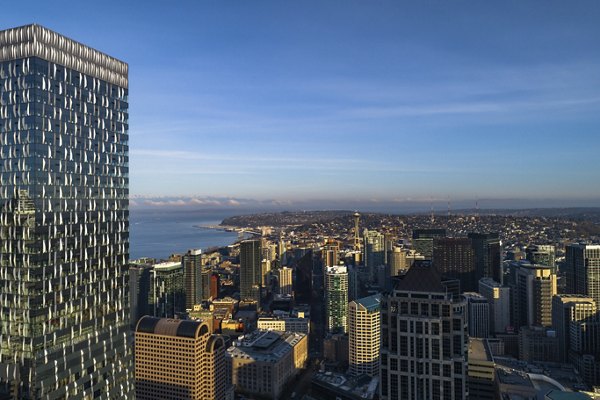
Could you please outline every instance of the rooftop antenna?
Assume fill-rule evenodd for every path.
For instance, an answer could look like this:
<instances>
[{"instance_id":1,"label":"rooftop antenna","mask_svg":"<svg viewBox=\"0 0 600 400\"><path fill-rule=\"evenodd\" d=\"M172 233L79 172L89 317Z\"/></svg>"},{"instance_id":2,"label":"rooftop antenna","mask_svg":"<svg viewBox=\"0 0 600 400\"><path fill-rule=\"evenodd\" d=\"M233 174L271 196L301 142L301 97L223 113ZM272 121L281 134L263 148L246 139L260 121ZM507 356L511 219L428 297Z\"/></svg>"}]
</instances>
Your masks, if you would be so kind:
<instances>
[{"instance_id":1,"label":"rooftop antenna","mask_svg":"<svg viewBox=\"0 0 600 400\"><path fill-rule=\"evenodd\" d=\"M433 225L435 222L434 214L433 201L432 197L430 197L431 211L431 224Z\"/></svg>"},{"instance_id":2,"label":"rooftop antenna","mask_svg":"<svg viewBox=\"0 0 600 400\"><path fill-rule=\"evenodd\" d=\"M451 205L450 202L450 197L448 194L447 207L447 216L449 220L450 214Z\"/></svg>"}]
</instances>

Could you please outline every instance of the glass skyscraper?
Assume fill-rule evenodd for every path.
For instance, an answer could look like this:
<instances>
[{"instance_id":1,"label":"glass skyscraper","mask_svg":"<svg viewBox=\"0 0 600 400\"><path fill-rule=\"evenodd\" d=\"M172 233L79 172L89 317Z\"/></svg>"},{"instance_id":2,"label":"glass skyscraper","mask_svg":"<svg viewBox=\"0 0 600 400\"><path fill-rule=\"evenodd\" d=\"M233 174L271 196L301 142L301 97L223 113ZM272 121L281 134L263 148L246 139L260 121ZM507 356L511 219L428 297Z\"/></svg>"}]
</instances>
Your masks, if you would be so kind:
<instances>
[{"instance_id":1,"label":"glass skyscraper","mask_svg":"<svg viewBox=\"0 0 600 400\"><path fill-rule=\"evenodd\" d=\"M128 258L128 64L37 25L29 25L0 32L0 392L16 398L63 399L128 398L133 391L131 369L132 360L129 339L128 281L126 267Z\"/></svg>"}]
</instances>

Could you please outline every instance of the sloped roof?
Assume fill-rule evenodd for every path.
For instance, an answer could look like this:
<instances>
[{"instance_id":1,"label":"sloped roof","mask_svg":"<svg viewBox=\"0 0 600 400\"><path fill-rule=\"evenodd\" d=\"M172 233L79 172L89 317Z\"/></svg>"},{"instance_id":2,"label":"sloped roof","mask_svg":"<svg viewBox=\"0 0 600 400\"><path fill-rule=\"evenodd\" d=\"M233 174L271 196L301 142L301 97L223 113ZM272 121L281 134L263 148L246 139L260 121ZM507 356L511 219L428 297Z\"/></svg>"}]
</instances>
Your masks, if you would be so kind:
<instances>
[{"instance_id":1,"label":"sloped roof","mask_svg":"<svg viewBox=\"0 0 600 400\"><path fill-rule=\"evenodd\" d=\"M434 267L430 265L417 263L410 268L404 277L400 280L396 286L395 290L403 291L446 293L446 288L441 282L442 280L440 275Z\"/></svg>"}]
</instances>

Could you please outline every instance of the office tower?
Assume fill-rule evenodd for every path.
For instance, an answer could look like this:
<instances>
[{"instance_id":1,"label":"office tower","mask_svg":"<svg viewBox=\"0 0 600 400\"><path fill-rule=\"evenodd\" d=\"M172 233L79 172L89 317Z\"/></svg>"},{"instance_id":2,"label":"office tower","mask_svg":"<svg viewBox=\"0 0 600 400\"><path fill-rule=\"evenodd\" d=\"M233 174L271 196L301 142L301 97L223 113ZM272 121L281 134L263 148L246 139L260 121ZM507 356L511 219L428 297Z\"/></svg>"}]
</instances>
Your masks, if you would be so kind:
<instances>
[{"instance_id":1,"label":"office tower","mask_svg":"<svg viewBox=\"0 0 600 400\"><path fill-rule=\"evenodd\" d=\"M218 273L212 273L210 276L210 295L211 299L217 299L219 298L220 286L220 277Z\"/></svg>"},{"instance_id":2,"label":"office tower","mask_svg":"<svg viewBox=\"0 0 600 400\"><path fill-rule=\"evenodd\" d=\"M360 281L359 268L356 266L350 265L352 266L347 266L348 278L348 301L356 300L359 296L360 290L360 284L359 286Z\"/></svg>"},{"instance_id":3,"label":"office tower","mask_svg":"<svg viewBox=\"0 0 600 400\"><path fill-rule=\"evenodd\" d=\"M470 239L466 238L436 238L433 242L433 265L441 274L446 279L456 279L460 281L461 291L477 291L477 274L475 268L475 259L473 250Z\"/></svg>"},{"instance_id":4,"label":"office tower","mask_svg":"<svg viewBox=\"0 0 600 400\"><path fill-rule=\"evenodd\" d=\"M559 360L557 349L558 345L558 339L553 329L541 326L524 326L520 328L518 335L519 351L519 359L528 362L558 362Z\"/></svg>"},{"instance_id":5,"label":"office tower","mask_svg":"<svg viewBox=\"0 0 600 400\"><path fill-rule=\"evenodd\" d=\"M246 240L240 243L240 294L242 300L256 300L260 305L260 289L262 281L263 281L261 255L261 239L254 239L252 240Z\"/></svg>"},{"instance_id":6,"label":"office tower","mask_svg":"<svg viewBox=\"0 0 600 400\"><path fill-rule=\"evenodd\" d=\"M483 338L488 338L490 330L490 307L487 298L476 292L467 292L463 294L463 296L467 302L468 328L468 333L470 337Z\"/></svg>"},{"instance_id":7,"label":"office tower","mask_svg":"<svg viewBox=\"0 0 600 400\"><path fill-rule=\"evenodd\" d=\"M475 261L476 279L478 280L482 278L489 277L501 283L502 279L501 245L498 232L493 233L469 233L468 237L471 241L474 252Z\"/></svg>"},{"instance_id":8,"label":"office tower","mask_svg":"<svg viewBox=\"0 0 600 400\"><path fill-rule=\"evenodd\" d=\"M349 355L349 375L358 376L365 374L373 377L379 375L380 351L380 330L381 320L380 295L374 295L349 302L348 308Z\"/></svg>"},{"instance_id":9,"label":"office tower","mask_svg":"<svg viewBox=\"0 0 600 400\"><path fill-rule=\"evenodd\" d=\"M269 260L263 259L261 262L261 288L265 288L269 289L270 287L270 283L271 273L270 275L271 268L271 264Z\"/></svg>"},{"instance_id":10,"label":"office tower","mask_svg":"<svg viewBox=\"0 0 600 400\"><path fill-rule=\"evenodd\" d=\"M192 310L194 305L200 304L201 300L202 283L201 279L202 257L201 249L190 249L182 258L182 262L184 273L185 299L186 310Z\"/></svg>"},{"instance_id":11,"label":"office tower","mask_svg":"<svg viewBox=\"0 0 600 400\"><path fill-rule=\"evenodd\" d=\"M446 229L414 229L412 232L412 246L415 251L423 256L427 260L432 260L433 254L433 240L436 238L442 238L446 237Z\"/></svg>"},{"instance_id":12,"label":"office tower","mask_svg":"<svg viewBox=\"0 0 600 400\"><path fill-rule=\"evenodd\" d=\"M487 339L475 338L469 338L468 361L468 381L469 399L486 400L496 400L495 381L495 364L491 348Z\"/></svg>"},{"instance_id":13,"label":"office tower","mask_svg":"<svg viewBox=\"0 0 600 400\"><path fill-rule=\"evenodd\" d=\"M552 325L552 297L557 294L557 285L556 276L549 267L538 265L534 265L521 261L515 272L515 288L513 295L515 298L515 326L518 328L525 326L541 326L548 327Z\"/></svg>"},{"instance_id":14,"label":"office tower","mask_svg":"<svg viewBox=\"0 0 600 400\"><path fill-rule=\"evenodd\" d=\"M0 382L17 398L128 398L131 391L131 351L129 344L130 326L127 265L129 256L128 191L128 64L38 25L29 25L0 31Z\"/></svg>"},{"instance_id":15,"label":"office tower","mask_svg":"<svg viewBox=\"0 0 600 400\"><path fill-rule=\"evenodd\" d=\"M166 262L153 265L152 280L152 287L149 293L149 303L151 311L149 315L162 318L174 318L178 315L185 312L186 308L186 297L184 281L184 270L181 262Z\"/></svg>"},{"instance_id":16,"label":"office tower","mask_svg":"<svg viewBox=\"0 0 600 400\"><path fill-rule=\"evenodd\" d=\"M312 296L314 263L312 250L310 251L298 261L296 267L296 275L293 284L295 299L299 304L311 304Z\"/></svg>"},{"instance_id":17,"label":"office tower","mask_svg":"<svg viewBox=\"0 0 600 400\"><path fill-rule=\"evenodd\" d=\"M553 270L553 273L556 273L556 268L555 245L532 245L526 247L526 259L533 264L545 265L549 267Z\"/></svg>"},{"instance_id":18,"label":"office tower","mask_svg":"<svg viewBox=\"0 0 600 400\"><path fill-rule=\"evenodd\" d=\"M153 313L152 307L150 305L150 296L148 295L152 290L152 266L148 264L131 264L129 267L129 297L131 324L132 329L134 328L140 318L145 315L149 315Z\"/></svg>"},{"instance_id":19,"label":"office tower","mask_svg":"<svg viewBox=\"0 0 600 400\"><path fill-rule=\"evenodd\" d=\"M332 238L328 238L323 246L322 251L322 261L324 267L329 267L339 265L339 260L340 242Z\"/></svg>"},{"instance_id":20,"label":"office tower","mask_svg":"<svg viewBox=\"0 0 600 400\"><path fill-rule=\"evenodd\" d=\"M276 273L278 284L278 290L279 294L284 295L292 295L293 291L292 288L292 268L283 267L276 271Z\"/></svg>"},{"instance_id":21,"label":"office tower","mask_svg":"<svg viewBox=\"0 0 600 400\"><path fill-rule=\"evenodd\" d=\"M136 399L141 400L158 400L162 399L199 400L225 399L227 391L225 351L225 344L223 338L212 334L209 325L200 321L165 319L146 316L138 322L135 333L135 371Z\"/></svg>"},{"instance_id":22,"label":"office tower","mask_svg":"<svg viewBox=\"0 0 600 400\"><path fill-rule=\"evenodd\" d=\"M600 245L578 244L571 244L566 246L565 264L566 272L567 293L573 293L585 295L593 298L596 304L600 304Z\"/></svg>"},{"instance_id":23,"label":"office tower","mask_svg":"<svg viewBox=\"0 0 600 400\"><path fill-rule=\"evenodd\" d=\"M388 266L390 262L389 257L390 253L393 249L395 246L397 240L396 236L390 233L385 233L384 236L384 263Z\"/></svg>"},{"instance_id":24,"label":"office tower","mask_svg":"<svg viewBox=\"0 0 600 400\"><path fill-rule=\"evenodd\" d=\"M308 338L306 334L299 333L268 331L258 330L239 338L227 351L226 356L231 381L235 387L237 392L252 396L258 396L262 398L279 399L287 384L306 364L308 356Z\"/></svg>"},{"instance_id":25,"label":"office tower","mask_svg":"<svg viewBox=\"0 0 600 400\"><path fill-rule=\"evenodd\" d=\"M578 321L571 321L570 326L570 337L568 358L570 363L574 365L575 368L589 386L596 386L600 385L600 319L597 314Z\"/></svg>"},{"instance_id":26,"label":"office tower","mask_svg":"<svg viewBox=\"0 0 600 400\"><path fill-rule=\"evenodd\" d=\"M325 303L326 311L327 331L333 333L347 333L348 297L348 274L346 266L335 266L326 268L325 279Z\"/></svg>"},{"instance_id":27,"label":"office tower","mask_svg":"<svg viewBox=\"0 0 600 400\"><path fill-rule=\"evenodd\" d=\"M597 310L595 301L590 297L581 295L561 294L553 296L552 303L552 326L556 333L558 340L558 357L560 362L568 362L570 346L570 331L572 322L585 320L596 315Z\"/></svg>"},{"instance_id":28,"label":"office tower","mask_svg":"<svg viewBox=\"0 0 600 400\"><path fill-rule=\"evenodd\" d=\"M511 326L511 305L510 288L506 286L502 286L491 278L484 278L479 281L479 293L487 299L490 309L490 332L497 333L503 333L507 331L507 328Z\"/></svg>"},{"instance_id":29,"label":"office tower","mask_svg":"<svg viewBox=\"0 0 600 400\"><path fill-rule=\"evenodd\" d=\"M440 274L433 268L424 264L415 264L410 268L405 276L389 294L383 296L381 302L382 334L380 399L385 400L418 400L422 399L449 400L466 399L467 347L468 342L465 300L456 300L442 284Z\"/></svg>"},{"instance_id":30,"label":"office tower","mask_svg":"<svg viewBox=\"0 0 600 400\"><path fill-rule=\"evenodd\" d=\"M359 225L360 219L360 215L357 211L353 214L354 226L354 250L359 252L360 250L361 252L361 243Z\"/></svg>"},{"instance_id":31,"label":"office tower","mask_svg":"<svg viewBox=\"0 0 600 400\"><path fill-rule=\"evenodd\" d=\"M287 316L283 317L262 317L257 320L257 329L262 330L271 330L283 332L292 332L303 333L307 335L310 333L310 319L307 317L294 317Z\"/></svg>"},{"instance_id":32,"label":"office tower","mask_svg":"<svg viewBox=\"0 0 600 400\"><path fill-rule=\"evenodd\" d=\"M388 262L390 267L390 276L396 276L407 269L406 254L405 250L400 247L393 247L389 254L388 258Z\"/></svg>"},{"instance_id":33,"label":"office tower","mask_svg":"<svg viewBox=\"0 0 600 400\"><path fill-rule=\"evenodd\" d=\"M212 300L211 294L211 290L210 290L212 271L211 267L201 267L200 274L200 283L201 281L200 290L200 295L199 300L202 301Z\"/></svg>"},{"instance_id":34,"label":"office tower","mask_svg":"<svg viewBox=\"0 0 600 400\"><path fill-rule=\"evenodd\" d=\"M376 282L376 275L377 267L385 264L385 257L384 236L378 232L365 229L363 233L364 245L364 257L363 255L364 264L369 273L369 279L371 283Z\"/></svg>"}]
</instances>

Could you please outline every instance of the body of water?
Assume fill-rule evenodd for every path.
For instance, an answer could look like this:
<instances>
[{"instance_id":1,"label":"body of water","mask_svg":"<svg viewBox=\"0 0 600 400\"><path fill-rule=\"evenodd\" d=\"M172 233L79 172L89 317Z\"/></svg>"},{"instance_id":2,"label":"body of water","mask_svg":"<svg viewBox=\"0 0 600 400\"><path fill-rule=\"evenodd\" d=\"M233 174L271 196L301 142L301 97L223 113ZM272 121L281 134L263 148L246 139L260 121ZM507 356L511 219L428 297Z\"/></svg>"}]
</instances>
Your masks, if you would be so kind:
<instances>
[{"instance_id":1,"label":"body of water","mask_svg":"<svg viewBox=\"0 0 600 400\"><path fill-rule=\"evenodd\" d=\"M217 225L226 217L240 214L239 212L229 211L201 210L134 209L130 210L130 259L137 259L143 257L150 257L164 260L174 253L183 253L190 249L205 249L217 246L226 246L235 242L238 238L237 233L201 227L209 225Z\"/></svg>"}]
</instances>

